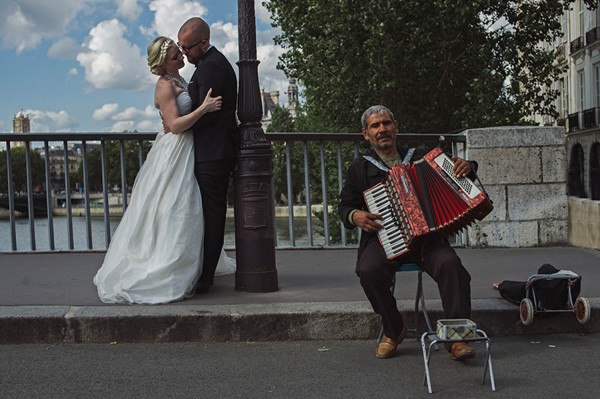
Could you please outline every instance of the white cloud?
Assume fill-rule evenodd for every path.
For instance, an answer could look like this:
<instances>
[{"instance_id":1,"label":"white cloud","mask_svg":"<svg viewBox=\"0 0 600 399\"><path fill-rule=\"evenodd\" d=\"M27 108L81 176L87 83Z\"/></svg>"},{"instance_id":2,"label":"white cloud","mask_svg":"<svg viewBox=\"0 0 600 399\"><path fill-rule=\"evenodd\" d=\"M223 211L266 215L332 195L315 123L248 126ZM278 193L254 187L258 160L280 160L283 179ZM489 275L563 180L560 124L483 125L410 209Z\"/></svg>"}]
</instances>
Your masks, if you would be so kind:
<instances>
[{"instance_id":1,"label":"white cloud","mask_svg":"<svg viewBox=\"0 0 600 399\"><path fill-rule=\"evenodd\" d=\"M129 20L136 20L142 11L142 8L138 4L137 0L116 0L115 2L117 6L117 15L121 16Z\"/></svg>"},{"instance_id":2,"label":"white cloud","mask_svg":"<svg viewBox=\"0 0 600 399\"><path fill-rule=\"evenodd\" d=\"M269 3L269 1L265 1L260 1L255 3L255 13L256 19L268 24L272 23L271 22L271 15L270 13L263 4L264 3Z\"/></svg>"},{"instance_id":3,"label":"white cloud","mask_svg":"<svg viewBox=\"0 0 600 399\"><path fill-rule=\"evenodd\" d=\"M229 22L225 23L219 21L211 24L211 44L215 45L228 59L235 67L235 62L237 62L239 58L238 30L238 26Z\"/></svg>"},{"instance_id":4,"label":"white cloud","mask_svg":"<svg viewBox=\"0 0 600 399\"><path fill-rule=\"evenodd\" d=\"M68 70L68 74L69 76L73 76L78 75L79 72L78 71L76 68L72 68Z\"/></svg>"},{"instance_id":5,"label":"white cloud","mask_svg":"<svg viewBox=\"0 0 600 399\"><path fill-rule=\"evenodd\" d=\"M157 36L165 36L177 41L177 34L181 25L192 16L204 17L208 11L203 5L196 1L182 0L151 0L149 6L150 11L154 12L154 18L150 27L140 27L141 32L149 38L148 42ZM194 66L186 62L185 66L179 73L188 79L192 76L194 70Z\"/></svg>"},{"instance_id":6,"label":"white cloud","mask_svg":"<svg viewBox=\"0 0 600 399\"><path fill-rule=\"evenodd\" d=\"M128 107L120 112L118 103L108 103L93 112L93 118L99 121L106 120L114 123L107 129L112 132L133 131L146 131L155 132L162 128L160 117L157 109L149 105L145 109L140 109L133 107Z\"/></svg>"},{"instance_id":7,"label":"white cloud","mask_svg":"<svg viewBox=\"0 0 600 399\"><path fill-rule=\"evenodd\" d=\"M109 118L114 115L117 111L119 106L117 103L110 103L108 104L104 104L101 108L97 109L93 112L92 116L94 120L99 120L99 121L108 119Z\"/></svg>"},{"instance_id":8,"label":"white cloud","mask_svg":"<svg viewBox=\"0 0 600 399\"><path fill-rule=\"evenodd\" d=\"M179 28L190 16L204 17L208 9L198 2L186 0L152 0L149 5L149 9L155 13L154 19L150 27L141 27L142 32L150 38L161 35L176 39ZM280 91L282 103L286 103L286 97L282 94L287 88L287 79L284 73L276 69L277 57L282 53L282 49L273 43L273 38L276 32L273 28L269 31L257 31L257 57L261 62L259 66L259 78L261 86L269 91L276 90ZM230 22L218 21L214 22L209 21L211 30L211 44L215 45L228 59L237 73L238 69L236 63L239 59L238 30L238 25ZM270 14L260 1L255 3L256 19L270 24ZM181 71L181 75L189 79L193 73L194 66L187 64Z\"/></svg>"},{"instance_id":9,"label":"white cloud","mask_svg":"<svg viewBox=\"0 0 600 399\"><path fill-rule=\"evenodd\" d=\"M22 112L30 117L31 133L46 132L68 132L76 128L79 124L76 119L70 116L66 111L62 110L57 112L28 109Z\"/></svg>"},{"instance_id":10,"label":"white cloud","mask_svg":"<svg viewBox=\"0 0 600 399\"><path fill-rule=\"evenodd\" d=\"M149 6L150 11L154 12L154 19L150 27L142 27L142 32L150 38L160 35L170 37L177 41L177 33L181 25L192 16L204 17L208 9L197 1L181 0L151 0Z\"/></svg>"},{"instance_id":11,"label":"white cloud","mask_svg":"<svg viewBox=\"0 0 600 399\"><path fill-rule=\"evenodd\" d=\"M278 87L287 87L287 80L284 73L276 68L279 56L283 53L283 50L278 46L271 44L262 44L257 47L257 57L260 61L258 68L260 77L263 79L261 83L265 88L267 90L277 90Z\"/></svg>"},{"instance_id":12,"label":"white cloud","mask_svg":"<svg viewBox=\"0 0 600 399\"><path fill-rule=\"evenodd\" d=\"M109 89L142 90L146 89L152 85L154 81L147 66L147 60L137 45L133 44L125 38L126 27L116 19L99 22L91 31L88 42L84 45L85 51L79 53L76 58L85 71L85 78L95 89Z\"/></svg>"},{"instance_id":13,"label":"white cloud","mask_svg":"<svg viewBox=\"0 0 600 399\"><path fill-rule=\"evenodd\" d=\"M114 124L113 123L112 127L108 130L112 132L135 131L135 123L132 121L122 121Z\"/></svg>"},{"instance_id":14,"label":"white cloud","mask_svg":"<svg viewBox=\"0 0 600 399\"><path fill-rule=\"evenodd\" d=\"M111 117L112 120L117 121L131 121L141 117L146 116L143 110L138 110L137 108L133 107L129 107L124 110L112 116Z\"/></svg>"},{"instance_id":15,"label":"white cloud","mask_svg":"<svg viewBox=\"0 0 600 399\"><path fill-rule=\"evenodd\" d=\"M86 6L86 1L76 0L56 0L50 1L28 0L1 0L0 5L0 36L4 48L15 48L18 53L35 47L44 39L62 35L67 29L79 11Z\"/></svg>"},{"instance_id":16,"label":"white cloud","mask_svg":"<svg viewBox=\"0 0 600 399\"><path fill-rule=\"evenodd\" d=\"M64 37L53 44L48 51L48 56L55 58L71 59L75 57L77 53L78 48L76 43L74 39L70 37Z\"/></svg>"}]
</instances>

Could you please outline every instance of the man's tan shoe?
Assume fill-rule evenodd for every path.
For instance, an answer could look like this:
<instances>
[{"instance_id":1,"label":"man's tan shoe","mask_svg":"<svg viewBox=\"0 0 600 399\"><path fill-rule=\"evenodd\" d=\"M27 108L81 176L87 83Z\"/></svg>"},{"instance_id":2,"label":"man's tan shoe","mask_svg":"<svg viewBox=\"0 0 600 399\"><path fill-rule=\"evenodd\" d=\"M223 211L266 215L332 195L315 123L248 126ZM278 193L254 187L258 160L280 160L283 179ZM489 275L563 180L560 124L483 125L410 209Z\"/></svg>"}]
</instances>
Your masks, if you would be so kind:
<instances>
[{"instance_id":1,"label":"man's tan shoe","mask_svg":"<svg viewBox=\"0 0 600 399\"><path fill-rule=\"evenodd\" d=\"M376 352L376 357L381 359L388 358L394 356L397 346L403 341L407 334L407 330L405 326L396 341L384 335L380 341L377 347Z\"/></svg>"},{"instance_id":2,"label":"man's tan shoe","mask_svg":"<svg viewBox=\"0 0 600 399\"><path fill-rule=\"evenodd\" d=\"M460 361L472 358L475 356L475 350L465 342L455 342L452 346L450 352L451 358L454 360L458 360Z\"/></svg>"}]
</instances>

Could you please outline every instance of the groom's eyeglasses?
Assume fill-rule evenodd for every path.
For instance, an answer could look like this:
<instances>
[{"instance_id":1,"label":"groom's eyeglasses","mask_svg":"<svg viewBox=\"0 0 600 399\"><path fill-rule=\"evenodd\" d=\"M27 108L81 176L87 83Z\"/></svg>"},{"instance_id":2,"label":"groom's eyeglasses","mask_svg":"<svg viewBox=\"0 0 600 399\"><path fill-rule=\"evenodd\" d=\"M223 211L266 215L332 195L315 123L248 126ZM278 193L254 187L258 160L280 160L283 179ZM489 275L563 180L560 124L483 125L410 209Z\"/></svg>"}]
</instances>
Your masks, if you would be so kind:
<instances>
[{"instance_id":1,"label":"groom's eyeglasses","mask_svg":"<svg viewBox=\"0 0 600 399\"><path fill-rule=\"evenodd\" d=\"M183 53L189 53L192 49L193 48L201 43L207 39L201 39L201 40L194 44L190 46L186 46L182 45L178 42L177 41L177 45Z\"/></svg>"}]
</instances>

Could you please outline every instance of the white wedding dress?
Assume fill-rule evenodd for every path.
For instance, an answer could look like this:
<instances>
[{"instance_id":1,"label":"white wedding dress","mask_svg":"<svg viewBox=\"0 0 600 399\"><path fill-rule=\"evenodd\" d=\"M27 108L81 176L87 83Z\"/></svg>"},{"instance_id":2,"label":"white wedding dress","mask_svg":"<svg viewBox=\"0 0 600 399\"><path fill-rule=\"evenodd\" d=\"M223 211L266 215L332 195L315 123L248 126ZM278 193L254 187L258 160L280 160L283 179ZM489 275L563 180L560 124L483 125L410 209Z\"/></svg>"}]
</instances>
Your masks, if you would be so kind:
<instances>
[{"instance_id":1,"label":"white wedding dress","mask_svg":"<svg viewBox=\"0 0 600 399\"><path fill-rule=\"evenodd\" d=\"M150 151L135 180L129 205L116 230L102 265L93 279L103 303L121 303L158 304L176 301L195 295L193 291L202 269L204 224L201 195L194 173L193 135L189 131L177 135L163 132L158 134ZM229 257L222 250L216 274L229 274L235 272L235 260ZM177 96L177 103L181 116L191 111L191 99L186 91Z\"/></svg>"}]
</instances>

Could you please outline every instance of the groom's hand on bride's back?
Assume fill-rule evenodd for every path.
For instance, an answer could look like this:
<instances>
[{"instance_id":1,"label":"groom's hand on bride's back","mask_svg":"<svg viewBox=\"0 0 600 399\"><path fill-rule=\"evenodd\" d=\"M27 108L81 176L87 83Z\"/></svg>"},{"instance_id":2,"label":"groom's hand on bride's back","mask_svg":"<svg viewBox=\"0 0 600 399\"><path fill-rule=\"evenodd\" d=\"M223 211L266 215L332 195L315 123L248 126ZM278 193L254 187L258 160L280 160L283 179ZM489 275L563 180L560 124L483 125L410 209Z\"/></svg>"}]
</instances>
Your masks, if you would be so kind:
<instances>
[{"instance_id":1,"label":"groom's hand on bride's back","mask_svg":"<svg viewBox=\"0 0 600 399\"><path fill-rule=\"evenodd\" d=\"M162 115L163 114L160 114L162 126L163 126L163 131L166 133L171 133L171 129L169 127L166 123Z\"/></svg>"}]
</instances>

